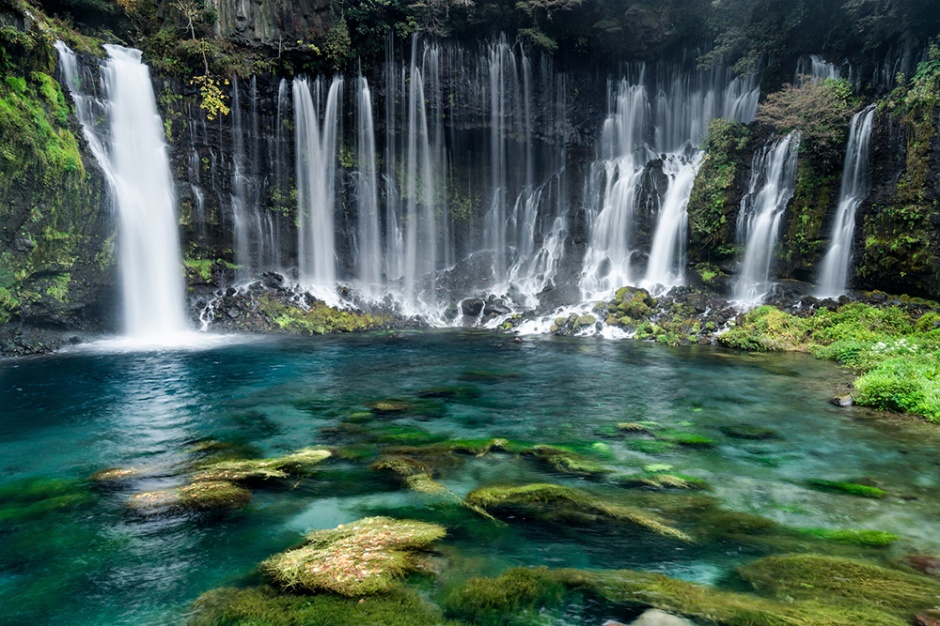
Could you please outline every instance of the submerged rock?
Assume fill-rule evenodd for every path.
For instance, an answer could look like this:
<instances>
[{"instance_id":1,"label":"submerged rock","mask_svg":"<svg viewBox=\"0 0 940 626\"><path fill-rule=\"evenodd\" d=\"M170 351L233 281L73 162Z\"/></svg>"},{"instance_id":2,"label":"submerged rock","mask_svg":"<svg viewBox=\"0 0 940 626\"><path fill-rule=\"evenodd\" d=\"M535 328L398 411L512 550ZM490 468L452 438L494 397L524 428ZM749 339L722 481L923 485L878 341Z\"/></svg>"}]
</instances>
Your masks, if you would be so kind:
<instances>
[{"instance_id":1,"label":"submerged rock","mask_svg":"<svg viewBox=\"0 0 940 626\"><path fill-rule=\"evenodd\" d=\"M556 518L579 519L583 521L607 520L627 523L664 536L691 542L691 537L653 514L638 508L607 501L581 490L559 485L540 483L515 487L496 486L477 489L467 494L466 501L473 506L477 506L489 511L501 512L522 511L531 515L548 519Z\"/></svg>"},{"instance_id":2,"label":"submerged rock","mask_svg":"<svg viewBox=\"0 0 940 626\"><path fill-rule=\"evenodd\" d=\"M143 492L131 496L127 503L132 510L148 513L169 509L212 510L235 509L243 508L249 504L252 497L252 492L229 481L217 480L200 480L180 488Z\"/></svg>"},{"instance_id":3,"label":"submerged rock","mask_svg":"<svg viewBox=\"0 0 940 626\"><path fill-rule=\"evenodd\" d=\"M632 622L630 626L696 626L691 622L683 618L665 612L658 609L650 609L645 612L638 618Z\"/></svg>"},{"instance_id":4,"label":"submerged rock","mask_svg":"<svg viewBox=\"0 0 940 626\"><path fill-rule=\"evenodd\" d=\"M264 459L227 459L211 461L201 464L196 475L196 480L218 480L239 482L253 480L283 479L292 476L305 476L313 472L314 468L333 454L328 450L317 448L305 448L283 456Z\"/></svg>"},{"instance_id":5,"label":"submerged rock","mask_svg":"<svg viewBox=\"0 0 940 626\"><path fill-rule=\"evenodd\" d=\"M845 394L847 395L842 395L833 397L830 401L830 403L841 408L847 408L853 406L854 403L851 395Z\"/></svg>"}]
</instances>

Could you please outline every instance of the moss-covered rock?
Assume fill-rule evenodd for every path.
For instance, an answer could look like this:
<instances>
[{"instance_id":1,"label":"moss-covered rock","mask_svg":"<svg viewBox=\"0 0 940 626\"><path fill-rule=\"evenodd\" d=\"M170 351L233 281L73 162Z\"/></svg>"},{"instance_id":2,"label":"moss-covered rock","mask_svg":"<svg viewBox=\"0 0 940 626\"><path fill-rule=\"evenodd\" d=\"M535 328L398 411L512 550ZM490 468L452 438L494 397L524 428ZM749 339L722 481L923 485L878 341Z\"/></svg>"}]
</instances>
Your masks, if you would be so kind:
<instances>
[{"instance_id":1,"label":"moss-covered rock","mask_svg":"<svg viewBox=\"0 0 940 626\"><path fill-rule=\"evenodd\" d=\"M307 535L307 542L302 546L274 556L259 565L281 588L331 592L344 596L363 596L390 591L401 576L420 567L415 551L426 548L446 535L446 530L440 526L423 522L382 517L372 517L336 527L335 529L316 531Z\"/></svg>"},{"instance_id":2,"label":"moss-covered rock","mask_svg":"<svg viewBox=\"0 0 940 626\"><path fill-rule=\"evenodd\" d=\"M680 474L653 472L648 472L618 477L614 480L618 485L627 488L658 490L705 490L710 488L706 480Z\"/></svg>"},{"instance_id":3,"label":"moss-covered rock","mask_svg":"<svg viewBox=\"0 0 940 626\"><path fill-rule=\"evenodd\" d=\"M891 545L901 538L889 532L873 530L829 529L819 528L796 529L798 534L842 544L870 547L883 547Z\"/></svg>"},{"instance_id":4,"label":"moss-covered rock","mask_svg":"<svg viewBox=\"0 0 940 626\"><path fill-rule=\"evenodd\" d=\"M0 524L8 526L22 523L51 514L58 514L65 510L83 506L92 502L94 498L86 482L51 478L31 478L12 481L0 487Z\"/></svg>"},{"instance_id":5,"label":"moss-covered rock","mask_svg":"<svg viewBox=\"0 0 940 626\"><path fill-rule=\"evenodd\" d=\"M912 616L915 612L935 606L940 592L940 582L930 578L890 569L862 561L810 554L766 557L739 569L741 576L761 592L785 599L799 599L845 603L856 606L870 607L901 616Z\"/></svg>"},{"instance_id":6,"label":"moss-covered rock","mask_svg":"<svg viewBox=\"0 0 940 626\"><path fill-rule=\"evenodd\" d=\"M199 480L179 488L137 493L128 499L127 504L133 510L144 513L160 512L168 509L207 510L242 509L251 502L252 492L232 482L221 480Z\"/></svg>"},{"instance_id":7,"label":"moss-covered rock","mask_svg":"<svg viewBox=\"0 0 940 626\"><path fill-rule=\"evenodd\" d=\"M550 466L557 471L562 473L588 477L595 477L609 473L611 470L602 464L571 451L560 447L544 445L536 445L527 450L522 454L533 456Z\"/></svg>"},{"instance_id":8,"label":"moss-covered rock","mask_svg":"<svg viewBox=\"0 0 940 626\"><path fill-rule=\"evenodd\" d=\"M688 207L690 237L688 251L690 261L720 262L730 259L734 253L734 236L733 229L740 200L738 189L743 183L739 178L744 166L745 150L749 143L750 130L743 124L723 119L715 119L709 125L709 131L704 145L705 155L696 177ZM714 276L701 275L703 282L708 284Z\"/></svg>"},{"instance_id":9,"label":"moss-covered rock","mask_svg":"<svg viewBox=\"0 0 940 626\"><path fill-rule=\"evenodd\" d=\"M448 616L482 625L514 623L529 623L524 613L561 604L566 593L565 587L551 578L544 569L513 568L496 578L472 578L453 590L445 597L443 605Z\"/></svg>"},{"instance_id":10,"label":"moss-covered rock","mask_svg":"<svg viewBox=\"0 0 940 626\"><path fill-rule=\"evenodd\" d=\"M282 479L291 476L304 476L312 474L318 465L333 455L330 450L317 448L305 448L283 456L264 459L233 459L211 460L199 465L196 480L240 482L256 480Z\"/></svg>"},{"instance_id":11,"label":"moss-covered rock","mask_svg":"<svg viewBox=\"0 0 940 626\"><path fill-rule=\"evenodd\" d=\"M545 519L572 519L586 522L603 520L622 522L668 537L684 541L692 541L691 537L680 530L671 526L656 515L635 507L627 506L606 500L584 491L560 485L539 483L520 486L496 486L481 488L471 492L466 496L467 503L498 514L521 512L528 515Z\"/></svg>"}]
</instances>

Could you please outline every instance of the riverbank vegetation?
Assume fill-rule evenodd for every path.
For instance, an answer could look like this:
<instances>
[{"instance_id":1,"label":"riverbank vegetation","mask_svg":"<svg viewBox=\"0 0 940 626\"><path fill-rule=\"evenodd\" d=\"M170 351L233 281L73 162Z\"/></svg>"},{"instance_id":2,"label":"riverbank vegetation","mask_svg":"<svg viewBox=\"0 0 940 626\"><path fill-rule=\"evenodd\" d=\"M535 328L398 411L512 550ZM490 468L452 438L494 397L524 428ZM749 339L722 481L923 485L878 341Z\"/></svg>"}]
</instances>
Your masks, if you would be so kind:
<instances>
[{"instance_id":1,"label":"riverbank vegetation","mask_svg":"<svg viewBox=\"0 0 940 626\"><path fill-rule=\"evenodd\" d=\"M940 423L940 311L935 303L915 302L884 307L877 307L861 303L852 303L833 308L821 307L810 316L799 316L782 311L772 306L761 306L743 316L743 322L718 337L722 346L751 351L795 351L808 352L819 358L834 360L853 369L858 375L853 396L858 404L880 409L912 413Z\"/></svg>"}]
</instances>

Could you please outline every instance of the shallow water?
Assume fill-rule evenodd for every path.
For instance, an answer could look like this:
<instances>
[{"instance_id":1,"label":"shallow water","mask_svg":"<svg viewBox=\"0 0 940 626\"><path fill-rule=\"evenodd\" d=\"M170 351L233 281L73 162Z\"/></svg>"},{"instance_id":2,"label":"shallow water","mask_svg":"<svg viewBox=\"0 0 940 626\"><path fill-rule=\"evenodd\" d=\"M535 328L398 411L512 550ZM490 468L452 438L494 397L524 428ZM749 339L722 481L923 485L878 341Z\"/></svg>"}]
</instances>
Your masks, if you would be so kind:
<instances>
[{"instance_id":1,"label":"shallow water","mask_svg":"<svg viewBox=\"0 0 940 626\"><path fill-rule=\"evenodd\" d=\"M445 331L305 339L265 338L196 350L166 349L147 352L86 348L48 357L0 362L0 598L8 624L161 624L182 622L190 602L207 589L256 581L255 566L261 560L296 543L304 532L376 514L425 518L447 524L450 534L441 547L451 576L494 575L510 565L648 569L696 582L719 583L742 563L772 551L773 547L726 540L683 545L655 536L593 528L517 523L500 528L445 499L400 489L395 481L368 469L371 458L327 461L316 478L256 490L248 509L222 516L130 514L125 503L133 493L183 484L198 443L213 440L256 447L254 453L269 456L312 445L336 446L360 442L364 431L394 437L505 438L542 443L575 444L593 450L614 473L631 474L650 464L669 464L679 473L706 479L725 509L757 514L796 528L873 528L898 534L902 539L882 557L940 549L934 522L940 515L939 435L936 428L912 421L879 418L865 409L837 409L826 402L837 385L852 378L845 371L802 355L740 355L708 348L671 349L632 341L540 338L517 344L503 334ZM460 497L481 484L559 482L619 497L628 492L610 483L561 475L527 458L490 454L442 471L441 481ZM425 401L423 415L376 418L355 431L332 429L383 398L413 398L424 388L457 385L475 388L479 396ZM654 455L632 450L615 424L642 420L715 439L715 447L677 447ZM805 479L868 480L889 492L885 499L873 500L815 492L805 487ZM117 488L92 487L86 478L109 467L136 467L145 474ZM778 439L755 441L729 438L719 428L745 424L774 428ZM46 489L60 500L22 496ZM840 554L868 554L872 550L842 546ZM477 370L509 375L467 375Z\"/></svg>"}]
</instances>

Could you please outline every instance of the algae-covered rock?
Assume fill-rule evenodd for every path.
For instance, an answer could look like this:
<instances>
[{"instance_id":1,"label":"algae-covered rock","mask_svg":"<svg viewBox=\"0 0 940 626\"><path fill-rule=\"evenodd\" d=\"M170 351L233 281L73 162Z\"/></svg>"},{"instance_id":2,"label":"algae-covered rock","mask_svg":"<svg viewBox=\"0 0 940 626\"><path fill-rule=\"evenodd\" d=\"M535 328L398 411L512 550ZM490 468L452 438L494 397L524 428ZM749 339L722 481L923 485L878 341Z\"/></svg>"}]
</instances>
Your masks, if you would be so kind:
<instances>
[{"instance_id":1,"label":"algae-covered rock","mask_svg":"<svg viewBox=\"0 0 940 626\"><path fill-rule=\"evenodd\" d=\"M501 624L500 615L511 615L513 611L523 610L533 613L540 608L565 602L567 591L580 596L588 596L596 601L626 612L654 608L676 615L722 626L902 626L908 623L897 616L872 607L829 604L812 601L779 601L752 594L736 593L675 579L656 573L625 570L592 571L588 570L532 568L515 568L493 579L472 579L445 600L448 614L480 624Z\"/></svg>"},{"instance_id":2,"label":"algae-covered rock","mask_svg":"<svg viewBox=\"0 0 940 626\"><path fill-rule=\"evenodd\" d=\"M655 472L645 472L638 474L616 477L615 482L619 485L626 488L635 488L657 490L675 489L680 490L704 490L709 489L708 483L701 479L680 474L675 474Z\"/></svg>"},{"instance_id":3,"label":"algae-covered rock","mask_svg":"<svg viewBox=\"0 0 940 626\"><path fill-rule=\"evenodd\" d=\"M779 438L777 432L772 429L756 425L750 425L744 424L742 425L737 425L721 427L719 430L727 436L732 438L746 440L766 440Z\"/></svg>"},{"instance_id":4,"label":"algae-covered rock","mask_svg":"<svg viewBox=\"0 0 940 626\"><path fill-rule=\"evenodd\" d=\"M128 499L127 504L130 508L140 512L152 513L168 509L213 510L236 509L243 508L248 505L252 497L250 491L231 482L222 480L199 480L183 487L137 493Z\"/></svg>"},{"instance_id":5,"label":"algae-covered rock","mask_svg":"<svg viewBox=\"0 0 940 626\"><path fill-rule=\"evenodd\" d=\"M611 470L603 465L576 453L559 447L544 445L537 445L524 452L524 454L533 456L548 464L558 472L583 476L597 476L609 473Z\"/></svg>"},{"instance_id":6,"label":"algae-covered rock","mask_svg":"<svg viewBox=\"0 0 940 626\"><path fill-rule=\"evenodd\" d=\"M253 480L283 479L292 476L305 476L311 474L319 464L331 456L331 451L317 448L305 448L284 456L264 459L226 459L209 461L200 465L196 480L227 481L239 482Z\"/></svg>"},{"instance_id":7,"label":"algae-covered rock","mask_svg":"<svg viewBox=\"0 0 940 626\"><path fill-rule=\"evenodd\" d=\"M443 604L447 615L476 624L503 624L514 617L519 618L522 613L560 604L566 592L565 588L558 582L552 579L548 570L541 568L512 568L497 578L472 578L450 593L444 600Z\"/></svg>"},{"instance_id":8,"label":"algae-covered rock","mask_svg":"<svg viewBox=\"0 0 940 626\"><path fill-rule=\"evenodd\" d=\"M297 595L281 593L269 586L246 589L223 588L210 591L199 597L193 606L187 626L297 626L301 625L332 626L433 626L446 624L441 610L420 598L417 594L400 588L394 588L385 593L362 599L324 593L313 595Z\"/></svg>"},{"instance_id":9,"label":"algae-covered rock","mask_svg":"<svg viewBox=\"0 0 940 626\"><path fill-rule=\"evenodd\" d=\"M851 482L834 481L821 479L811 479L805 482L809 488L818 491L848 495L866 498L880 499L885 497L886 492L880 488Z\"/></svg>"},{"instance_id":10,"label":"algae-covered rock","mask_svg":"<svg viewBox=\"0 0 940 626\"><path fill-rule=\"evenodd\" d=\"M346 596L358 596L386 592L392 589L396 580L408 572L417 569L419 565L415 552L446 536L446 530L439 525L409 520L400 520L384 517L373 517L363 519L328 530L315 531L307 536L307 543L300 547L274 556L259 565L281 588L331 592Z\"/></svg>"},{"instance_id":11,"label":"algae-covered rock","mask_svg":"<svg viewBox=\"0 0 940 626\"><path fill-rule=\"evenodd\" d=\"M587 521L602 519L628 523L661 535L685 541L693 541L687 534L669 525L657 516L641 509L609 502L579 489L558 485L539 483L515 487L503 486L486 487L472 491L466 497L467 503L491 511L523 511L534 516L549 519L556 517L581 519Z\"/></svg>"},{"instance_id":12,"label":"algae-covered rock","mask_svg":"<svg viewBox=\"0 0 940 626\"><path fill-rule=\"evenodd\" d=\"M810 554L776 556L763 558L739 569L741 576L761 592L783 598L811 599L828 601L839 600L856 605L872 607L902 615L906 615L935 606L940 596L940 582L926 577L881 567L871 563L849 559Z\"/></svg>"},{"instance_id":13,"label":"algae-covered rock","mask_svg":"<svg viewBox=\"0 0 940 626\"><path fill-rule=\"evenodd\" d=\"M32 478L13 481L0 487L0 524L12 524L29 521L38 517L89 504L94 498L86 482L53 478Z\"/></svg>"}]
</instances>

